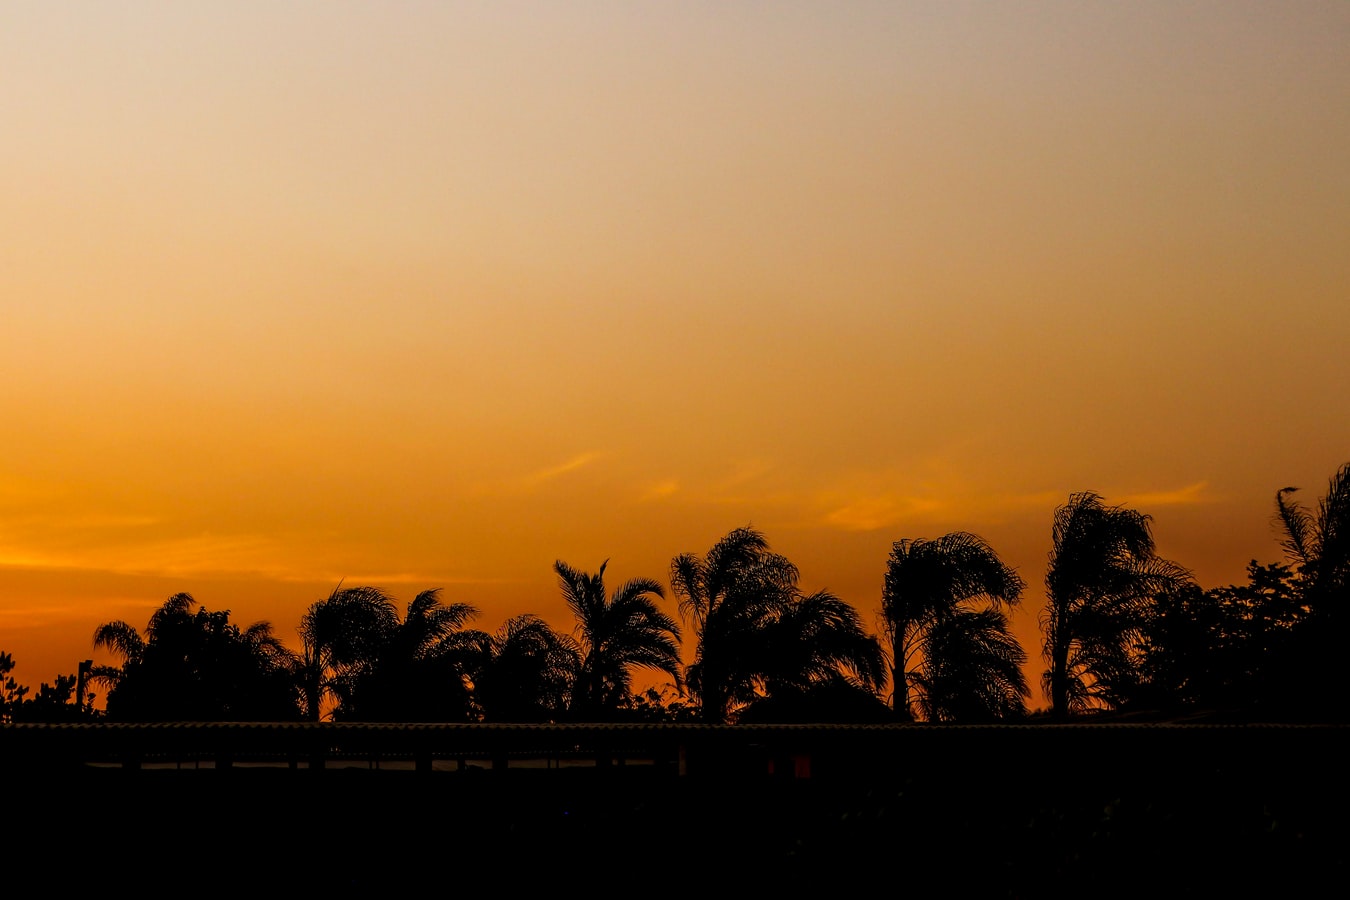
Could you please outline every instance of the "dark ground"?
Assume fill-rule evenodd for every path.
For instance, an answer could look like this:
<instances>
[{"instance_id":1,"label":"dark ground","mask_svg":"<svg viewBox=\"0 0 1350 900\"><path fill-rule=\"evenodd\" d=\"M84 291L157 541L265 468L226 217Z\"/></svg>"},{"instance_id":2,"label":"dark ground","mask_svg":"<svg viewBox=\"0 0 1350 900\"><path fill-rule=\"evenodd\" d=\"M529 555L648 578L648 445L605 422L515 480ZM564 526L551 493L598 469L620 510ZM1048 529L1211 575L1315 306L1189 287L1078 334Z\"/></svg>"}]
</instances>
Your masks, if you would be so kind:
<instances>
[{"instance_id":1,"label":"dark ground","mask_svg":"<svg viewBox=\"0 0 1350 900\"><path fill-rule=\"evenodd\" d=\"M119 888L153 896L210 894L222 887L266 894L299 887L355 895L401 887L434 891L594 888L603 896L632 893L687 897L717 884L742 892L804 894L815 890L1032 897L1214 894L1337 895L1347 888L1348 790L1344 733L1294 730L1034 733L974 729L923 738L881 763L818 760L810 779L770 778L758 767L680 776L661 766L426 772L353 769L140 770L59 768L10 773L5 790L7 882L31 871L51 887Z\"/></svg>"}]
</instances>

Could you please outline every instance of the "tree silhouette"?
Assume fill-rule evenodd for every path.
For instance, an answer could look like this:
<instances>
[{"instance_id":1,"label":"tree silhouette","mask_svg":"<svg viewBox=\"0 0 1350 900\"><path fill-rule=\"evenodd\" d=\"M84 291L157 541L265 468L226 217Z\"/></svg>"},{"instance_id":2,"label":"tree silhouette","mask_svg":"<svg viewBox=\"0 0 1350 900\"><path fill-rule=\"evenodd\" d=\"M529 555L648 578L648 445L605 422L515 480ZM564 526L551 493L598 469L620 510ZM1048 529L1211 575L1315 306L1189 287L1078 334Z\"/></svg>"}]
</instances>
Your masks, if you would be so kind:
<instances>
[{"instance_id":1,"label":"tree silhouette","mask_svg":"<svg viewBox=\"0 0 1350 900\"><path fill-rule=\"evenodd\" d=\"M1030 693L1024 674L1025 651L1010 630L1007 615L1000 610L991 608L978 610L959 609L952 615L934 623L925 643L926 656L913 677L918 709L925 720L933 722L988 722L1022 717L1026 711L1025 702Z\"/></svg>"},{"instance_id":2,"label":"tree silhouette","mask_svg":"<svg viewBox=\"0 0 1350 900\"><path fill-rule=\"evenodd\" d=\"M581 663L581 655L574 639L556 632L537 616L526 614L509 619L493 636L479 635L477 656L472 676L475 699L483 720L498 722L551 722L565 717L572 699L573 685Z\"/></svg>"},{"instance_id":3,"label":"tree silhouette","mask_svg":"<svg viewBox=\"0 0 1350 900\"><path fill-rule=\"evenodd\" d=\"M1189 571L1156 555L1148 516L1122 506L1106 506L1096 493L1073 493L1066 504L1056 510L1052 534L1053 542L1046 579L1047 607L1041 619L1044 636L1043 652L1049 666L1043 680L1056 717L1098 706L1113 707L1137 689L1139 677L1137 651L1149 604L1155 595L1173 591L1190 581Z\"/></svg>"},{"instance_id":4,"label":"tree silhouette","mask_svg":"<svg viewBox=\"0 0 1350 900\"><path fill-rule=\"evenodd\" d=\"M765 621L760 639L746 648L747 657L755 660L760 673L756 680L760 695L752 698L737 720L769 721L770 714L779 721L877 721L884 706L877 695L886 681L885 657L875 637L867 633L855 608L826 590L808 595L793 594L774 616Z\"/></svg>"},{"instance_id":5,"label":"tree silhouette","mask_svg":"<svg viewBox=\"0 0 1350 900\"><path fill-rule=\"evenodd\" d=\"M888 562L882 605L883 630L888 641L892 667L893 709L898 716L912 719L916 710L928 721L1001 718L1020 713L1029 694L1022 668L1026 654L1010 632L1002 609L1018 604L1024 582L981 537L958 531L932 540L906 539L894 543Z\"/></svg>"},{"instance_id":6,"label":"tree silhouette","mask_svg":"<svg viewBox=\"0 0 1350 900\"><path fill-rule=\"evenodd\" d=\"M736 710L775 691L796 691L842 679L868 691L885 677L880 646L864 632L854 610L827 592L804 597L797 587L798 570L786 558L771 551L763 535L749 527L736 529L719 540L703 558L687 553L672 560L671 579L683 616L692 621L698 641L695 660L687 674L689 687L699 700L704 722L725 723Z\"/></svg>"},{"instance_id":7,"label":"tree silhouette","mask_svg":"<svg viewBox=\"0 0 1350 900\"><path fill-rule=\"evenodd\" d=\"M1277 515L1284 532L1282 543L1290 559L1295 565L1311 621L1327 627L1343 628L1350 617L1350 464L1341 467L1330 480L1327 492L1321 499L1315 512L1308 511L1289 497L1299 488L1287 487L1276 493Z\"/></svg>"},{"instance_id":8,"label":"tree silhouette","mask_svg":"<svg viewBox=\"0 0 1350 900\"><path fill-rule=\"evenodd\" d=\"M12 721L24 702L24 698L29 691L28 687L20 684L11 674L15 666L14 660L11 654L0 651L0 723Z\"/></svg>"},{"instance_id":9,"label":"tree silhouette","mask_svg":"<svg viewBox=\"0 0 1350 900\"><path fill-rule=\"evenodd\" d=\"M687 553L672 560L671 581L682 617L693 622L697 643L695 660L687 674L689 687L698 698L703 721L723 724L734 707L755 699L757 679L763 666L763 629L789 601L796 586L797 570L785 557L771 552L765 536L748 527L735 529L715 543L703 558Z\"/></svg>"},{"instance_id":10,"label":"tree silhouette","mask_svg":"<svg viewBox=\"0 0 1350 900\"><path fill-rule=\"evenodd\" d=\"M1281 668L1281 688L1301 715L1342 720L1350 717L1350 700L1339 686L1343 677L1340 660L1345 637L1350 627L1350 464L1345 464L1333 476L1315 512L1306 510L1289 496L1299 489L1288 486L1276 493L1277 518L1283 530L1283 546L1296 571L1298 591L1307 615L1295 626L1287 657Z\"/></svg>"},{"instance_id":11,"label":"tree silhouette","mask_svg":"<svg viewBox=\"0 0 1350 900\"><path fill-rule=\"evenodd\" d=\"M107 714L110 719L133 721L279 721L296 719L300 715L293 654L272 634L270 624L260 621L243 630L229 622L229 610L213 612L199 606L188 593L174 595L152 614L143 636L124 621L101 624L94 633L94 647L109 650L122 661L120 666L95 668L93 678L111 686L107 698Z\"/></svg>"},{"instance_id":12,"label":"tree silhouette","mask_svg":"<svg viewBox=\"0 0 1350 900\"><path fill-rule=\"evenodd\" d=\"M1289 705L1291 691L1307 691L1292 684L1284 685L1285 671L1298 656L1293 642L1306 615L1298 581L1290 567L1278 564L1262 566L1253 561L1248 565L1248 584L1202 590L1194 583L1156 597L1145 622L1141 642L1141 682L1139 695L1130 699L1131 705L1168 712L1212 711L1230 714L1276 716Z\"/></svg>"},{"instance_id":13,"label":"tree silhouette","mask_svg":"<svg viewBox=\"0 0 1350 900\"><path fill-rule=\"evenodd\" d=\"M659 610L653 598L665 598L661 584L645 578L628 580L607 597L603 578L607 562L594 575L575 570L560 560L554 564L560 588L576 620L576 633L581 655L572 701L573 718L598 721L610 718L631 699L632 668L643 667L669 674L678 688L683 689L683 672L679 652L680 631L677 623Z\"/></svg>"},{"instance_id":14,"label":"tree silhouette","mask_svg":"<svg viewBox=\"0 0 1350 900\"><path fill-rule=\"evenodd\" d=\"M299 628L302 645L300 670L307 718L318 722L328 705L338 706L355 691L357 686L373 669L381 652L398 626L398 614L393 601L376 587L344 587L338 586L326 599L314 602L303 614Z\"/></svg>"},{"instance_id":15,"label":"tree silhouette","mask_svg":"<svg viewBox=\"0 0 1350 900\"><path fill-rule=\"evenodd\" d=\"M438 589L418 593L401 620L391 599L376 588L358 587L337 590L329 599L311 607L301 629L306 648L307 697L317 696L314 685L328 685L337 702L333 718L350 721L467 721L473 714L468 672L471 657L479 643L478 632L464 632L461 627L478 612L471 604L441 604ZM315 677L326 669L330 674L321 682Z\"/></svg>"}]
</instances>

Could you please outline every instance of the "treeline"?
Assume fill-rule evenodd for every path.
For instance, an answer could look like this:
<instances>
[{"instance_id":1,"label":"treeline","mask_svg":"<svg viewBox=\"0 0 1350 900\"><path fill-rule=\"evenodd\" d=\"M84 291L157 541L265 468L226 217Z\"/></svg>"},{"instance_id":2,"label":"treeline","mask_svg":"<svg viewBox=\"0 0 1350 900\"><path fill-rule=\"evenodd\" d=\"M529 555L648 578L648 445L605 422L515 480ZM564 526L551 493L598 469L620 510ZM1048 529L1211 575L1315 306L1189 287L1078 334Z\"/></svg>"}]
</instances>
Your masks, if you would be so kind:
<instances>
[{"instance_id":1,"label":"treeline","mask_svg":"<svg viewBox=\"0 0 1350 900\"><path fill-rule=\"evenodd\" d=\"M881 636L870 634L856 609L828 592L805 593L796 568L751 527L731 531L704 554L674 558L668 578L679 621L663 610L668 594L659 581L641 577L607 589L604 564L593 574L556 562L557 583L575 619L571 634L557 631L535 615L518 616L491 632L471 627L480 612L467 603L445 603L435 589L418 594L401 612L395 599L373 586L340 587L303 613L298 651L287 647L264 621L241 629L225 611L206 610L185 593L168 598L142 630L119 620L98 626L92 641L119 661L87 671L87 683L106 692L106 710L97 712L83 677L63 676L30 699L11 674L15 661L0 653L0 721L65 721L96 718L125 721L567 721L844 722L922 721L965 723L1021 720L1027 716L1026 652L1009 629L1009 611L1019 604L1025 583L982 538L963 532L893 544L880 603ZM1074 494L1054 514L1042 625L1043 687L1055 719L1121 710L1162 717L1206 715L1238 721L1345 720L1347 710L1335 667L1350 600L1350 468L1349 463L1337 472L1315 510L1306 509L1287 487L1275 496L1286 562L1249 565L1247 583L1203 590L1184 567L1155 553L1150 517L1087 492ZM641 669L669 677L666 688L634 691L633 679ZM684 666L679 649L686 638L694 643L693 663Z\"/></svg>"}]
</instances>

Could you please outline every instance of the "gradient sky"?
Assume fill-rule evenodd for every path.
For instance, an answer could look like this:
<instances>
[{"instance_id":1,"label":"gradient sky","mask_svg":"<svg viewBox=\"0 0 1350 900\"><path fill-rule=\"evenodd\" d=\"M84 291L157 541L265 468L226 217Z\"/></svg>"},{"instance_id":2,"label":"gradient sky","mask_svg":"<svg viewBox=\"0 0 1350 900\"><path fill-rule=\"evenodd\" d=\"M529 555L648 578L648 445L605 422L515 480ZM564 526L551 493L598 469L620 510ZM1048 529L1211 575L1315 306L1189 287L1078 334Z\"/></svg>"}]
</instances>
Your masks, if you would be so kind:
<instances>
[{"instance_id":1,"label":"gradient sky","mask_svg":"<svg viewBox=\"0 0 1350 900\"><path fill-rule=\"evenodd\" d=\"M1297 484L1310 504L1350 453L1350 3L1023 3L785 2L768 3L5 3L0 15L0 640L33 688L88 656L94 626L119 617L139 626L174 591L292 638L302 610L338 584L378 584L405 601L427 587L481 607L480 628L530 610L570 630L551 563L665 580L672 556L703 551L731 528L752 523L801 568L807 589L831 588L874 622L891 542L965 529L985 536L1030 585L1015 626L1040 674L1038 618L1053 511L1072 491L1092 490L1153 515L1159 548L1210 586L1241 581L1247 560L1281 558L1271 519L1275 490Z\"/></svg>"}]
</instances>

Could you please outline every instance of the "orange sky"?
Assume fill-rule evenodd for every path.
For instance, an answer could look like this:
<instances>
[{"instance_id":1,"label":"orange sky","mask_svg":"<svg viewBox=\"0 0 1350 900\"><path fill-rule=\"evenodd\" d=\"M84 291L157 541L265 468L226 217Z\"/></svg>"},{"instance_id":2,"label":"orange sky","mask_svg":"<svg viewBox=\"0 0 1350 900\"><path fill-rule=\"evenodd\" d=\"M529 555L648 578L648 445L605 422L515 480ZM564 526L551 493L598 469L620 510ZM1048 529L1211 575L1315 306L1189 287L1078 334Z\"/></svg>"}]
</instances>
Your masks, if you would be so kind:
<instances>
[{"instance_id":1,"label":"orange sky","mask_svg":"<svg viewBox=\"0 0 1350 900\"><path fill-rule=\"evenodd\" d=\"M211 6L131 2L9 5L0 11L0 423L0 643L33 687L89 655L93 627L115 617L140 625L174 591L291 635L304 607L339 581L382 585L404 601L428 586L482 607L481 628L529 610L569 628L550 568L556 558L590 571L609 557L609 578L665 577L671 556L704 550L729 529L752 522L801 567L806 588L831 588L873 620L891 542L967 529L985 536L1031 586L1016 626L1039 674L1038 612L1054 507L1088 488L1154 515L1159 547L1211 585L1241 580L1247 560L1280 558L1270 519L1275 490L1294 483L1311 503L1350 453L1350 296L1350 5L1330 3L568 3L240 3Z\"/></svg>"}]
</instances>

